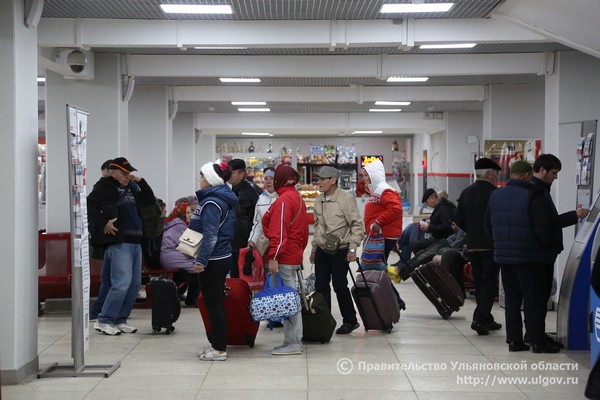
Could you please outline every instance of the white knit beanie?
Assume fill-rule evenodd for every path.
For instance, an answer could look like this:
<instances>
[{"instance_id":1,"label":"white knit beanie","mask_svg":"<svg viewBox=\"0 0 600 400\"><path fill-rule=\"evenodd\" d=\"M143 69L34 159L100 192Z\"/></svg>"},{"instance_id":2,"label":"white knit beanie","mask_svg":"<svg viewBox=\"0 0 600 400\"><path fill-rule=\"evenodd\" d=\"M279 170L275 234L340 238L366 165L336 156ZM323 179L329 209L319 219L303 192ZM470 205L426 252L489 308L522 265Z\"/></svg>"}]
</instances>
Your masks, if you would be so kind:
<instances>
[{"instance_id":1,"label":"white knit beanie","mask_svg":"<svg viewBox=\"0 0 600 400\"><path fill-rule=\"evenodd\" d=\"M225 184L224 180L220 177L214 169L213 164L214 163L208 162L201 167L201 172L204 177L209 184L210 186L214 186L223 185Z\"/></svg>"}]
</instances>

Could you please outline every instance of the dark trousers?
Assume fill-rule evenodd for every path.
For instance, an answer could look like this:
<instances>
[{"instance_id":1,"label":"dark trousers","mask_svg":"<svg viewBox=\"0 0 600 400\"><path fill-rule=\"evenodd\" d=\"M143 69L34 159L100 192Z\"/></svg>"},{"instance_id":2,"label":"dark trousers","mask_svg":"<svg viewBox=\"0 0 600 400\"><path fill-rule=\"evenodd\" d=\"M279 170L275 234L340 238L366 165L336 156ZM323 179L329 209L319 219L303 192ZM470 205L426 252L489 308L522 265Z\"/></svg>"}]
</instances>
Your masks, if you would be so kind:
<instances>
[{"instance_id":1,"label":"dark trousers","mask_svg":"<svg viewBox=\"0 0 600 400\"><path fill-rule=\"evenodd\" d=\"M344 323L357 324L357 318L349 288L347 276L350 264L346 261L348 249L340 249L333 255L328 254L318 247L315 254L315 287L316 291L323 294L331 310L331 297L330 280L332 281L334 290L336 295Z\"/></svg>"},{"instance_id":2,"label":"dark trousers","mask_svg":"<svg viewBox=\"0 0 600 400\"><path fill-rule=\"evenodd\" d=\"M416 254L420 251L425 249L437 242L440 239L438 239L431 237L430 238L424 239L420 239L413 242L411 246L412 248L412 253Z\"/></svg>"},{"instance_id":3,"label":"dark trousers","mask_svg":"<svg viewBox=\"0 0 600 400\"><path fill-rule=\"evenodd\" d=\"M210 335L207 334L208 339L214 349L220 351L226 351L227 345L227 317L224 305L224 298L225 280L230 268L230 258L218 260L210 260L204 271L198 274L202 294L208 313L210 323L212 330Z\"/></svg>"},{"instance_id":4,"label":"dark trousers","mask_svg":"<svg viewBox=\"0 0 600 400\"><path fill-rule=\"evenodd\" d=\"M191 306L197 306L197 302L200 291L200 286L199 282L198 273L192 273L184 269L181 269L177 272L180 272L182 276L184 281L188 284L187 293L185 304Z\"/></svg>"},{"instance_id":5,"label":"dark trousers","mask_svg":"<svg viewBox=\"0 0 600 400\"><path fill-rule=\"evenodd\" d=\"M464 283L464 266L466 262L464 258L458 250L454 249L448 249L443 252L442 257L442 266L451 274L458 284L460 289L463 294L465 294Z\"/></svg>"},{"instance_id":6,"label":"dark trousers","mask_svg":"<svg viewBox=\"0 0 600 400\"><path fill-rule=\"evenodd\" d=\"M501 265L502 281L505 293L505 311L507 338L507 342L518 342L523 341L521 309L523 303L527 342L534 344L541 344L545 342L545 326L546 306L548 298L547 283L548 270L552 268L547 264L521 264L519 265Z\"/></svg>"},{"instance_id":7,"label":"dark trousers","mask_svg":"<svg viewBox=\"0 0 600 400\"><path fill-rule=\"evenodd\" d=\"M487 251L469 252L469 257L471 262L474 282L476 291L476 307L473 316L473 320L480 323L487 324L494 321L491 311L497 292L497 281L500 267L493 259L493 251Z\"/></svg>"},{"instance_id":8,"label":"dark trousers","mask_svg":"<svg viewBox=\"0 0 600 400\"><path fill-rule=\"evenodd\" d=\"M239 248L238 250L232 249L232 256L230 260L230 269L228 272L230 273L230 277L233 278L239 278L239 269L238 264L239 252Z\"/></svg>"}]
</instances>

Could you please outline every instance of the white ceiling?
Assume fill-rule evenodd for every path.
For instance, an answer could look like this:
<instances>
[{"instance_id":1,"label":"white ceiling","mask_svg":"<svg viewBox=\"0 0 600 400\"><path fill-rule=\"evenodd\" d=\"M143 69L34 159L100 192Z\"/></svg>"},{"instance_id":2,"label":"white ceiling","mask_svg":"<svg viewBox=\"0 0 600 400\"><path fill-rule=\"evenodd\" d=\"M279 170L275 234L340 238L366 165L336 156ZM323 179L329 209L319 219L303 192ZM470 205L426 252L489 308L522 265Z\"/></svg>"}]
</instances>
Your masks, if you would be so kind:
<instances>
[{"instance_id":1,"label":"white ceiling","mask_svg":"<svg viewBox=\"0 0 600 400\"><path fill-rule=\"evenodd\" d=\"M432 125L423 119L423 113L430 111L473 111L482 109L487 84L543 84L545 74L553 72L553 52L578 50L600 58L600 0L454 0L455 6L446 14L419 14L403 19L397 15L379 13L383 0L164 0L169 3L228 4L233 6L234 14L225 16L189 15L174 16L161 13L159 0L45 0L43 17L38 27L39 54L49 54L43 48L69 47L89 49L96 53L121 53L127 55L127 75L134 76L136 85L144 84L173 86L173 100L178 102L178 111L199 113L198 121L211 131L224 135L235 135L248 127L285 135L339 133L358 128L352 121L391 133L436 132L441 124ZM272 112L258 116L238 113L230 103L236 100L266 100ZM395 115L368 114L375 100L403 100L413 102ZM420 50L419 44L473 42L479 44L470 50ZM387 83L385 78L397 75L431 77L426 83ZM218 77L261 77L260 84L222 84ZM69 74L47 57L40 56L40 64L58 72ZM239 50L196 50L193 46L224 46L247 47ZM392 0L385 3L411 3L407 0Z\"/></svg>"}]
</instances>

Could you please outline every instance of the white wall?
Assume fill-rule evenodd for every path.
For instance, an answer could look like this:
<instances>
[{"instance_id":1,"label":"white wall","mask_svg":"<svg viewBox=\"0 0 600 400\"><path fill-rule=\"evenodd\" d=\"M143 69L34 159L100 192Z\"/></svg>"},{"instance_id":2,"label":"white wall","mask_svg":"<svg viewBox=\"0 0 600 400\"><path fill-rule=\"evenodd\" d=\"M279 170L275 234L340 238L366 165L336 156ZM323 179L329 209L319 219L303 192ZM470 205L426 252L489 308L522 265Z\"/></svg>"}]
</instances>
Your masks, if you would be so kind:
<instances>
[{"instance_id":1,"label":"white wall","mask_svg":"<svg viewBox=\"0 0 600 400\"><path fill-rule=\"evenodd\" d=\"M488 98L484 103L484 139L544 138L544 85L515 85L490 85L488 89Z\"/></svg>"},{"instance_id":2,"label":"white wall","mask_svg":"<svg viewBox=\"0 0 600 400\"><path fill-rule=\"evenodd\" d=\"M138 171L134 173L146 179L153 190L156 197L164 199L167 197L169 183L167 178L170 155L172 131L172 123L168 118L168 106L167 87L159 85L136 85L135 89L129 104L129 151L119 155L127 158Z\"/></svg>"},{"instance_id":3,"label":"white wall","mask_svg":"<svg viewBox=\"0 0 600 400\"><path fill-rule=\"evenodd\" d=\"M169 212L176 199L193 194L195 192L196 184L195 180L196 172L199 168L195 162L195 137L193 121L194 116L190 113L179 113L173 121L172 156L172 167L169 174L170 187L167 199L162 199L168 204L167 208Z\"/></svg>"},{"instance_id":4,"label":"white wall","mask_svg":"<svg viewBox=\"0 0 600 400\"><path fill-rule=\"evenodd\" d=\"M0 254L2 258L0 288L0 364L2 385L19 383L28 375L35 373L38 367L37 324L37 198L37 82L37 29L27 29L23 22L24 2L19 0L0 1L0 71L2 78L0 82L0 135L2 142L0 149L0 179L2 183L4 212L0 234Z\"/></svg>"},{"instance_id":5,"label":"white wall","mask_svg":"<svg viewBox=\"0 0 600 400\"><path fill-rule=\"evenodd\" d=\"M472 174L474 169L474 165L473 161L479 145L467 143L467 136L472 135L476 135L480 142L481 151L483 151L483 140L482 136L483 126L483 113L479 111L472 112L452 112L446 113L447 117L446 151L447 169L448 174ZM450 195L450 199L457 199L463 189L469 185L473 180L473 178L459 177L448 177L448 191Z\"/></svg>"},{"instance_id":6,"label":"white wall","mask_svg":"<svg viewBox=\"0 0 600 400\"><path fill-rule=\"evenodd\" d=\"M95 54L95 75L93 80L69 80L48 70L46 78L46 91L47 99L46 112L47 130L46 134L47 150L47 228L49 232L64 232L70 230L69 213L69 197L67 151L66 105L70 104L86 110L90 113L88 124L87 165L88 169L87 192L91 191L93 184L100 178L100 167L105 160L121 155L123 138L127 138L127 132L122 130L122 121L127 116L127 105L122 102L121 93L120 56L113 54Z\"/></svg>"}]
</instances>

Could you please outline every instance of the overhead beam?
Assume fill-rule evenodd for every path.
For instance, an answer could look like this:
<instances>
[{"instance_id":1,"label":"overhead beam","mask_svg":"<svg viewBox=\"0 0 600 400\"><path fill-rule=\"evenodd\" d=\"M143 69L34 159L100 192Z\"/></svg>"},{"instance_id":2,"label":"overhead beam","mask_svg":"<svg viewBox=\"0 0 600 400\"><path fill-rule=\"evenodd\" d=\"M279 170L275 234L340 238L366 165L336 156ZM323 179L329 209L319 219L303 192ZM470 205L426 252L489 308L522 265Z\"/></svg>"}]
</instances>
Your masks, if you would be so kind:
<instances>
[{"instance_id":1,"label":"overhead beam","mask_svg":"<svg viewBox=\"0 0 600 400\"><path fill-rule=\"evenodd\" d=\"M180 77L319 77L373 77L381 79L391 76L403 75L412 76L441 76L513 74L544 74L544 53L524 53L520 54L455 54L421 55L326 56L322 55L312 56L201 56L157 55L130 55L129 75L144 77L157 77L161 76Z\"/></svg>"},{"instance_id":2,"label":"overhead beam","mask_svg":"<svg viewBox=\"0 0 600 400\"><path fill-rule=\"evenodd\" d=\"M200 46L241 46L263 48L399 47L431 43L460 42L480 42L484 43L503 42L541 42L548 41L547 37L505 21L484 19L413 20L395 25L391 20L339 21L185 21L163 20L138 20L43 18L38 25L38 45L44 47L114 47L118 48L137 47L166 47L170 48Z\"/></svg>"},{"instance_id":3,"label":"overhead beam","mask_svg":"<svg viewBox=\"0 0 600 400\"><path fill-rule=\"evenodd\" d=\"M238 135L243 131L259 130L262 132L266 131L276 135L334 135L358 130L381 129L387 134L412 134L435 133L444 131L446 126L446 120L424 120L424 113L399 113L384 115L376 115L369 113L314 113L288 114L284 113L253 115L241 115L237 113L197 113L196 128L204 132L220 135Z\"/></svg>"},{"instance_id":4,"label":"overhead beam","mask_svg":"<svg viewBox=\"0 0 600 400\"><path fill-rule=\"evenodd\" d=\"M311 102L317 101L322 102L355 102L358 98L364 102L380 100L432 101L485 101L485 86L460 86L412 87L363 87L359 86L353 87L256 87L188 86L179 86L174 88L174 97L176 101L267 101L274 102L278 101Z\"/></svg>"}]
</instances>

